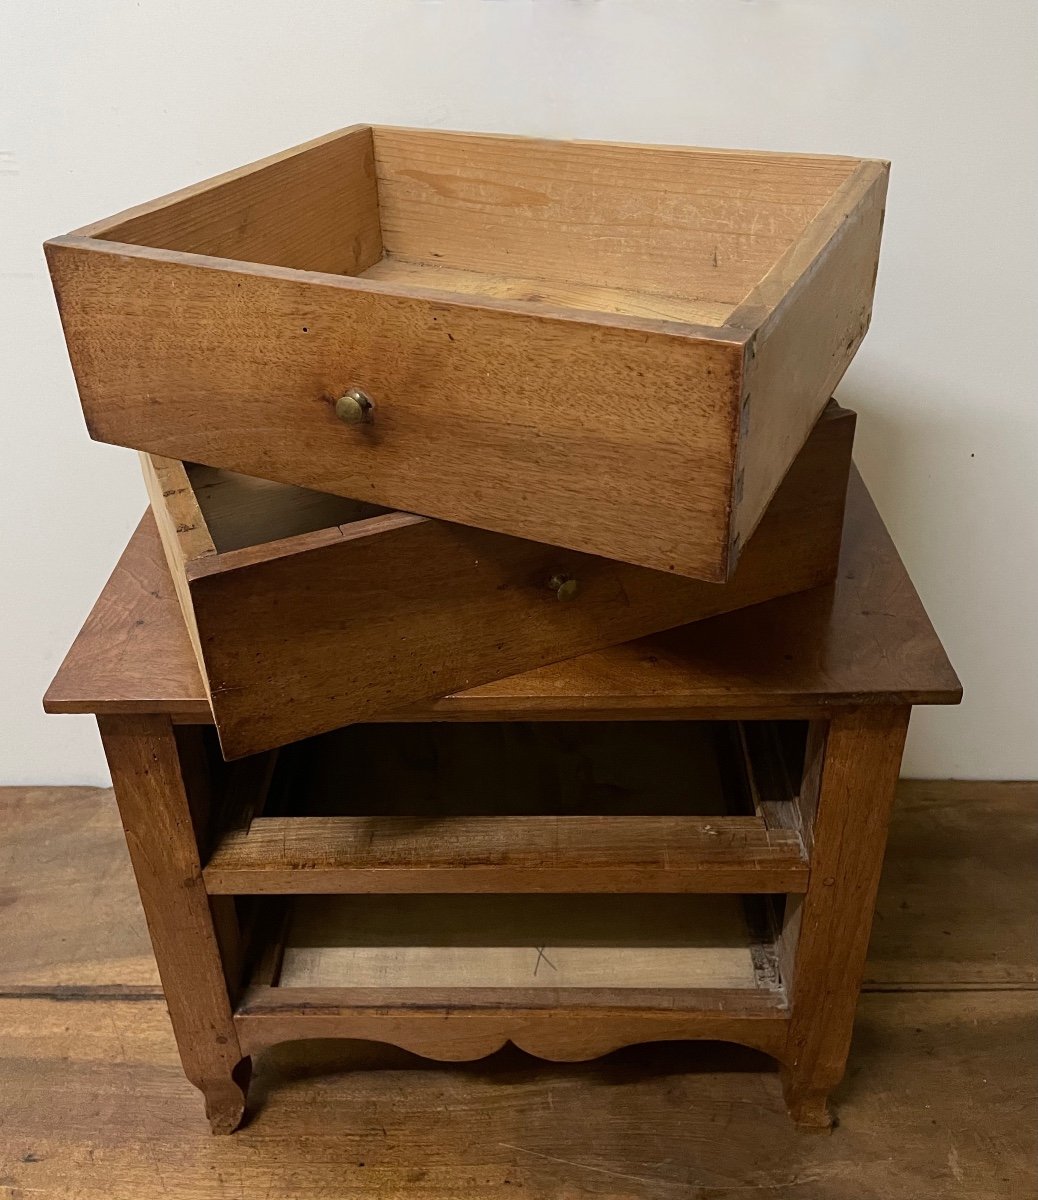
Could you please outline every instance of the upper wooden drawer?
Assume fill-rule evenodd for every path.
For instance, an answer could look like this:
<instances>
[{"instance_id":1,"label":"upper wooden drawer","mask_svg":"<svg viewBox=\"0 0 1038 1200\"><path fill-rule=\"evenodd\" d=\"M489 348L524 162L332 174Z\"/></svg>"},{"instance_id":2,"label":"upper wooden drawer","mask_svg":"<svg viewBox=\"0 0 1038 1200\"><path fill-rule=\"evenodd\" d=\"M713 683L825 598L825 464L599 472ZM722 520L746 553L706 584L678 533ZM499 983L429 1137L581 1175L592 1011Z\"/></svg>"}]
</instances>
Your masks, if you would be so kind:
<instances>
[{"instance_id":1,"label":"upper wooden drawer","mask_svg":"<svg viewBox=\"0 0 1038 1200\"><path fill-rule=\"evenodd\" d=\"M711 581L729 579L740 553L867 330L886 189L886 164L842 158L567 142L357 126L57 239L46 248L90 433L106 441ZM355 388L371 401L338 405L340 421L336 402Z\"/></svg>"}]
</instances>

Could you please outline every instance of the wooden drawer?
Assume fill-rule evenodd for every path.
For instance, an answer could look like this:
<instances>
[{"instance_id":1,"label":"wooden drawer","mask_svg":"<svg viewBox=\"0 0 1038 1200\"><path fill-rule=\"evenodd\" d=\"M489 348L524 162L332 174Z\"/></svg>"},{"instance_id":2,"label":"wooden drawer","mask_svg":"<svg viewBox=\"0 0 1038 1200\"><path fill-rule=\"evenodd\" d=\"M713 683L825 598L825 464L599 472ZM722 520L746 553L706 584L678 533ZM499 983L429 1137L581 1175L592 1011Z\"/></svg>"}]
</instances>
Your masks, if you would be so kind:
<instances>
[{"instance_id":1,"label":"wooden drawer","mask_svg":"<svg viewBox=\"0 0 1038 1200\"><path fill-rule=\"evenodd\" d=\"M592 556L209 468L143 455L145 473L169 564L201 667L226 757L238 757L558 660L826 582L836 571L855 415L832 404L821 417L750 542L731 583L719 586Z\"/></svg>"},{"instance_id":2,"label":"wooden drawer","mask_svg":"<svg viewBox=\"0 0 1038 1200\"><path fill-rule=\"evenodd\" d=\"M887 164L846 158L569 142L357 126L80 230L46 248L88 426L101 440L715 582L730 580L741 551L856 350L869 322L886 188Z\"/></svg>"}]
</instances>

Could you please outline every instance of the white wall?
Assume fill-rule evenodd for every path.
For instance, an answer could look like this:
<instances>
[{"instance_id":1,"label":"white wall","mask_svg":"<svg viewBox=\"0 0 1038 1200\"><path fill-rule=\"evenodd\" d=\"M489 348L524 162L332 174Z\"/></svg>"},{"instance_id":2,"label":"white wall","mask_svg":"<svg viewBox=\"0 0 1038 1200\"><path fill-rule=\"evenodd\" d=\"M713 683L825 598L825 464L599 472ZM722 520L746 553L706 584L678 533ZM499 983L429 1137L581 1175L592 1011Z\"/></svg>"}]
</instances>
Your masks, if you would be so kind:
<instances>
[{"instance_id":1,"label":"white wall","mask_svg":"<svg viewBox=\"0 0 1038 1200\"><path fill-rule=\"evenodd\" d=\"M533 134L843 153L894 160L874 326L838 395L860 413L858 460L967 689L961 709L916 710L905 773L924 776L1031 777L1038 775L1036 460L1036 243L1034 224L1038 148L1036 7L1032 0L391 0L180 0L175 5L154 0L10 0L0 19L0 230L3 456L0 488L3 619L0 623L0 782L98 782L107 778L91 718L43 717L39 698L140 513L144 498L133 453L91 443L85 433L40 250L43 238L351 122L372 121Z\"/></svg>"}]
</instances>

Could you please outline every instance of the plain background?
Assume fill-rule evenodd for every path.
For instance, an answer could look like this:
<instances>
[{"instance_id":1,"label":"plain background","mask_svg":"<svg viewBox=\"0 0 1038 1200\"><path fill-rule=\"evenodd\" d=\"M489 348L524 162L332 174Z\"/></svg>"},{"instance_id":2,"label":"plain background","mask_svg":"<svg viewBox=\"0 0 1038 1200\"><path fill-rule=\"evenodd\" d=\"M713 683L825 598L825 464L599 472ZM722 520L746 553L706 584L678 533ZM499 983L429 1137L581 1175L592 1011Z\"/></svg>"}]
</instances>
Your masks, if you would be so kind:
<instances>
[{"instance_id":1,"label":"plain background","mask_svg":"<svg viewBox=\"0 0 1038 1200\"><path fill-rule=\"evenodd\" d=\"M916 709L904 770L914 776L1028 778L1038 775L1038 503L1036 499L1038 258L1034 205L1038 187L1038 6L1031 0L255 0L215 3L211 0L6 0L0 4L0 183L3 460L0 487L3 619L0 623L0 783L104 783L107 777L92 718L44 717L39 699L143 509L145 499L134 453L92 443L85 432L40 248L45 238L347 124L377 122L544 135L864 155L894 161L873 328L837 395L859 413L857 459L967 690L961 709Z\"/></svg>"}]
</instances>

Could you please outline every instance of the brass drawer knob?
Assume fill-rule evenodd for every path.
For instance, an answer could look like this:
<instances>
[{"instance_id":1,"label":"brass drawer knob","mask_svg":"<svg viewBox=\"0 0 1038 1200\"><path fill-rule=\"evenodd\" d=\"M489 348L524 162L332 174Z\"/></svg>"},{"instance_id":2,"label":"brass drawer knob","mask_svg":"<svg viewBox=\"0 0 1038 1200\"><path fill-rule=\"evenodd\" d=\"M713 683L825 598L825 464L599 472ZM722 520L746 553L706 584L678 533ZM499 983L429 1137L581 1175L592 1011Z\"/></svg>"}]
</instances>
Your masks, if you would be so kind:
<instances>
[{"instance_id":1,"label":"brass drawer knob","mask_svg":"<svg viewBox=\"0 0 1038 1200\"><path fill-rule=\"evenodd\" d=\"M355 424L368 423L373 420L374 404L370 397L359 388L352 388L336 400L334 407L335 415L345 424Z\"/></svg>"},{"instance_id":2,"label":"brass drawer knob","mask_svg":"<svg viewBox=\"0 0 1038 1200\"><path fill-rule=\"evenodd\" d=\"M549 581L549 588L554 591L558 600L563 601L569 601L575 598L579 589L577 580L573 577L561 574L552 575Z\"/></svg>"}]
</instances>

